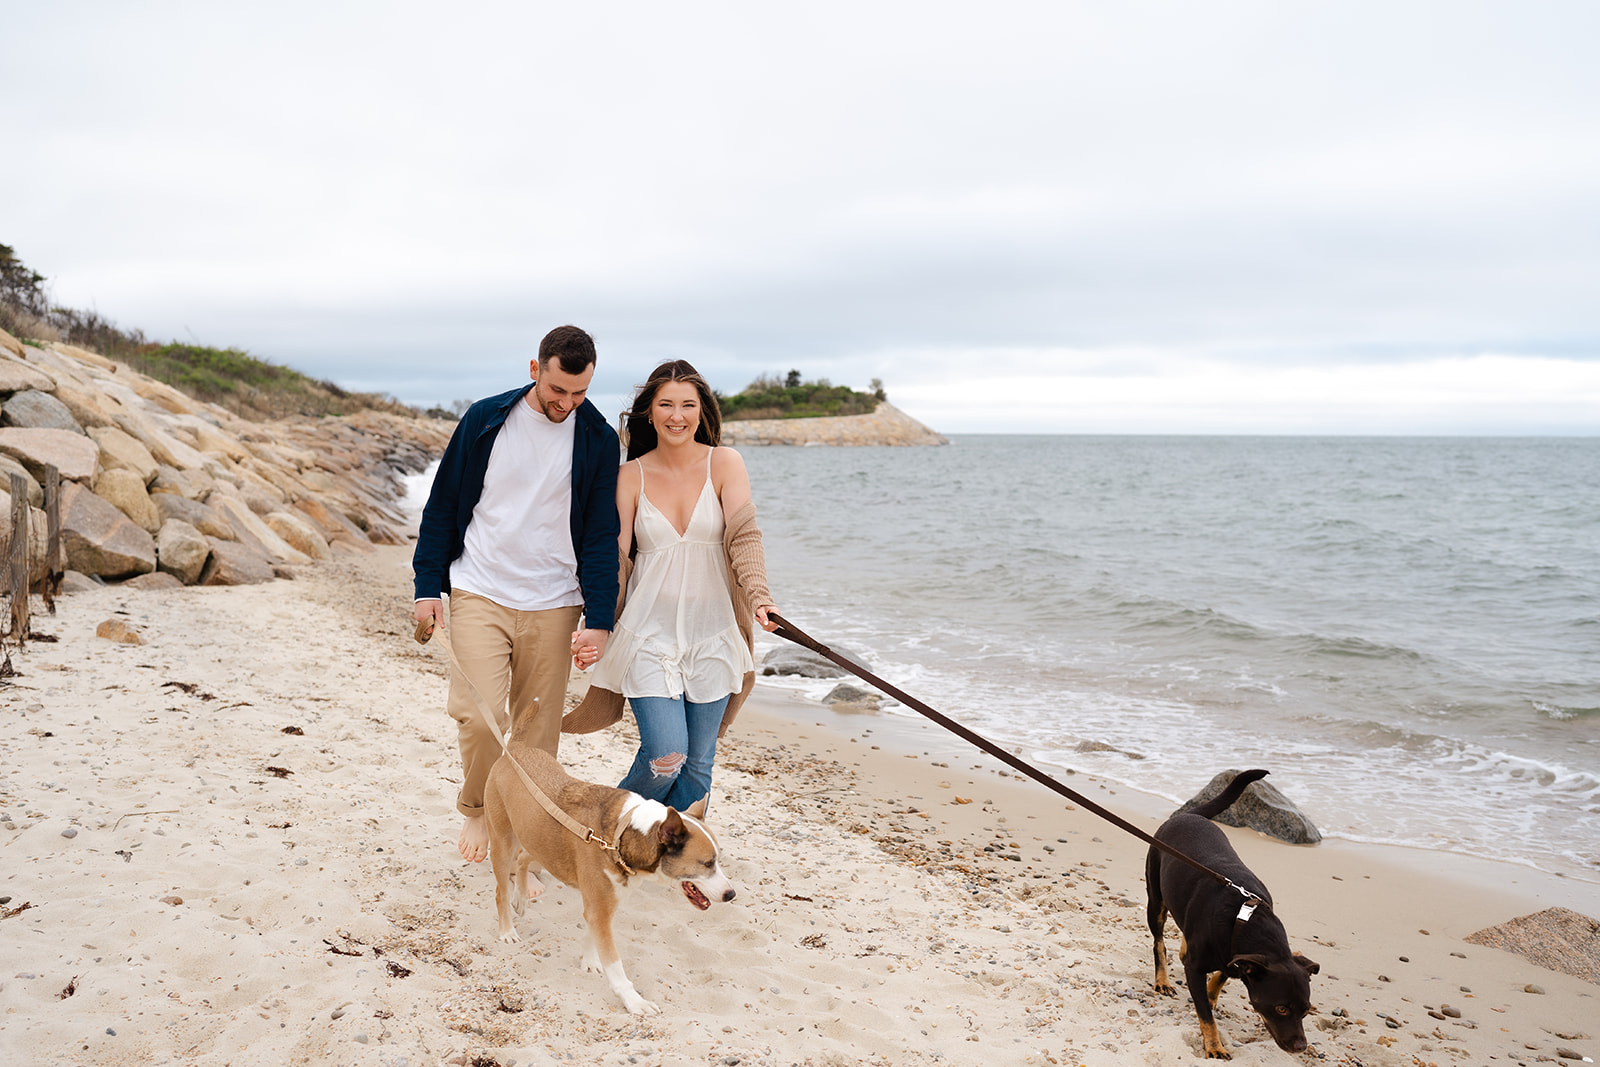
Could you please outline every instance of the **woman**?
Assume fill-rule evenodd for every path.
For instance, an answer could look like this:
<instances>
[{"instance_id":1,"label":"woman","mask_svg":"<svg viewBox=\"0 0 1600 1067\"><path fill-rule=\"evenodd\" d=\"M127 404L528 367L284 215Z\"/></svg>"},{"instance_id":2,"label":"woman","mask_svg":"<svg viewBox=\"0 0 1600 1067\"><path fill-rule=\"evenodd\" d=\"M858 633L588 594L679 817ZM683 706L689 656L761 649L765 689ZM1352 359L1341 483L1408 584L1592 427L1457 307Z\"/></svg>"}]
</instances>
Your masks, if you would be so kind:
<instances>
[{"instance_id":1,"label":"woman","mask_svg":"<svg viewBox=\"0 0 1600 1067\"><path fill-rule=\"evenodd\" d=\"M686 361L674 360L657 367L638 391L621 429L628 456L617 483L623 589L616 626L594 671L589 696L563 723L563 732L589 732L617 721L626 695L640 731L640 749L619 787L683 810L705 811L716 745L753 685L752 618L768 631L778 628L768 615L776 610L766 584L764 558L747 472L738 451L720 446L720 409L707 383ZM575 663L586 668L599 657L593 645L576 649Z\"/></svg>"}]
</instances>

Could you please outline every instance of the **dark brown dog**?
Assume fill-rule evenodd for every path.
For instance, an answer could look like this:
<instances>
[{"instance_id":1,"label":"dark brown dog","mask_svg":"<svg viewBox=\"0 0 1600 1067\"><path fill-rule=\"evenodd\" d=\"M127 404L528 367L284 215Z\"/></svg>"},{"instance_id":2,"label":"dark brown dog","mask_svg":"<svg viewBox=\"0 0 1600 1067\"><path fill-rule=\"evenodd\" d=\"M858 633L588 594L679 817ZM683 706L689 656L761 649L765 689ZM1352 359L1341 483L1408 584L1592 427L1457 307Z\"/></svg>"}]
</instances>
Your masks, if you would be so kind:
<instances>
[{"instance_id":1,"label":"dark brown dog","mask_svg":"<svg viewBox=\"0 0 1600 1067\"><path fill-rule=\"evenodd\" d=\"M1147 859L1148 923L1154 939L1155 985L1158 993L1177 995L1168 977L1164 930L1169 912L1180 929L1180 960L1200 1024L1206 1058L1231 1058L1212 1014L1222 987L1232 976L1242 979L1251 1003L1279 1048L1296 1054L1307 1049L1302 1020L1311 1009L1309 976L1318 972L1320 965L1289 949L1285 929L1272 910L1270 894L1260 880L1245 866L1212 818L1226 810L1250 784L1269 773L1259 769L1241 772L1217 798L1191 811L1170 817L1154 837L1233 881L1238 888L1224 884L1151 846ZM1241 887L1263 902L1245 921L1239 921L1245 900Z\"/></svg>"}]
</instances>

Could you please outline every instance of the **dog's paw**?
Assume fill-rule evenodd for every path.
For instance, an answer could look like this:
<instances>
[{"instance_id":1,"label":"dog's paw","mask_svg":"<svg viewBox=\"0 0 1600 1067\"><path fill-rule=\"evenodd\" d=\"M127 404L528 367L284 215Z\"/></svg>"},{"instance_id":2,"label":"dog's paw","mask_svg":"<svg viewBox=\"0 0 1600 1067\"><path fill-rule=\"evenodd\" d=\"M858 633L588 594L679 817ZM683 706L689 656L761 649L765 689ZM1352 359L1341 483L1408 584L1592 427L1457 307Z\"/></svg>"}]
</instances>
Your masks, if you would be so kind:
<instances>
[{"instance_id":1,"label":"dog's paw","mask_svg":"<svg viewBox=\"0 0 1600 1067\"><path fill-rule=\"evenodd\" d=\"M1168 996L1177 996L1177 991L1174 985L1170 982L1157 982L1154 987L1156 992L1161 995Z\"/></svg>"},{"instance_id":2,"label":"dog's paw","mask_svg":"<svg viewBox=\"0 0 1600 1067\"><path fill-rule=\"evenodd\" d=\"M521 939L514 928L506 928L501 931L499 935L499 940L504 943L511 944L519 943Z\"/></svg>"},{"instance_id":3,"label":"dog's paw","mask_svg":"<svg viewBox=\"0 0 1600 1067\"><path fill-rule=\"evenodd\" d=\"M659 1006L634 992L631 996L624 996L624 1005L631 1015L654 1015L662 1012Z\"/></svg>"}]
</instances>

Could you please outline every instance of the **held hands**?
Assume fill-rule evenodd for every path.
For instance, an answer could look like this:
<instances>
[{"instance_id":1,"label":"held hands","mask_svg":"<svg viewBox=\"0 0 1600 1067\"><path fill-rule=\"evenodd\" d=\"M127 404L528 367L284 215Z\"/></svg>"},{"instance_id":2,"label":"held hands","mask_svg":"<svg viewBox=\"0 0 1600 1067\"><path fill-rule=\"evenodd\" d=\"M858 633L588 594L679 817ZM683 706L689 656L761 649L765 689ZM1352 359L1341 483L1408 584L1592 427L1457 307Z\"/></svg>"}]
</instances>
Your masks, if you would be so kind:
<instances>
[{"instance_id":1,"label":"held hands","mask_svg":"<svg viewBox=\"0 0 1600 1067\"><path fill-rule=\"evenodd\" d=\"M572 633L571 648L574 666L581 670L588 670L603 656L610 631L594 629L582 629Z\"/></svg>"}]
</instances>

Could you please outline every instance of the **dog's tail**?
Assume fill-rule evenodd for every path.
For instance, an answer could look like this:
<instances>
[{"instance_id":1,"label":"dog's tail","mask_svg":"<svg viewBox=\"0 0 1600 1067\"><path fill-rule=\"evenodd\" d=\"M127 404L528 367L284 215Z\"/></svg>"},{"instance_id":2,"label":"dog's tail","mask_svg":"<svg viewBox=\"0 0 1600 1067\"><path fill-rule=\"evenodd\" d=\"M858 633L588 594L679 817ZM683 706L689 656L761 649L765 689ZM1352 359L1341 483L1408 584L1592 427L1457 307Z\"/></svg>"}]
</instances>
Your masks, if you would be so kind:
<instances>
[{"instance_id":1,"label":"dog's tail","mask_svg":"<svg viewBox=\"0 0 1600 1067\"><path fill-rule=\"evenodd\" d=\"M1190 814L1198 815L1207 819L1213 819L1232 805L1250 784L1268 775L1269 771L1262 769L1253 769L1240 772L1218 796L1207 802L1190 810Z\"/></svg>"}]
</instances>

